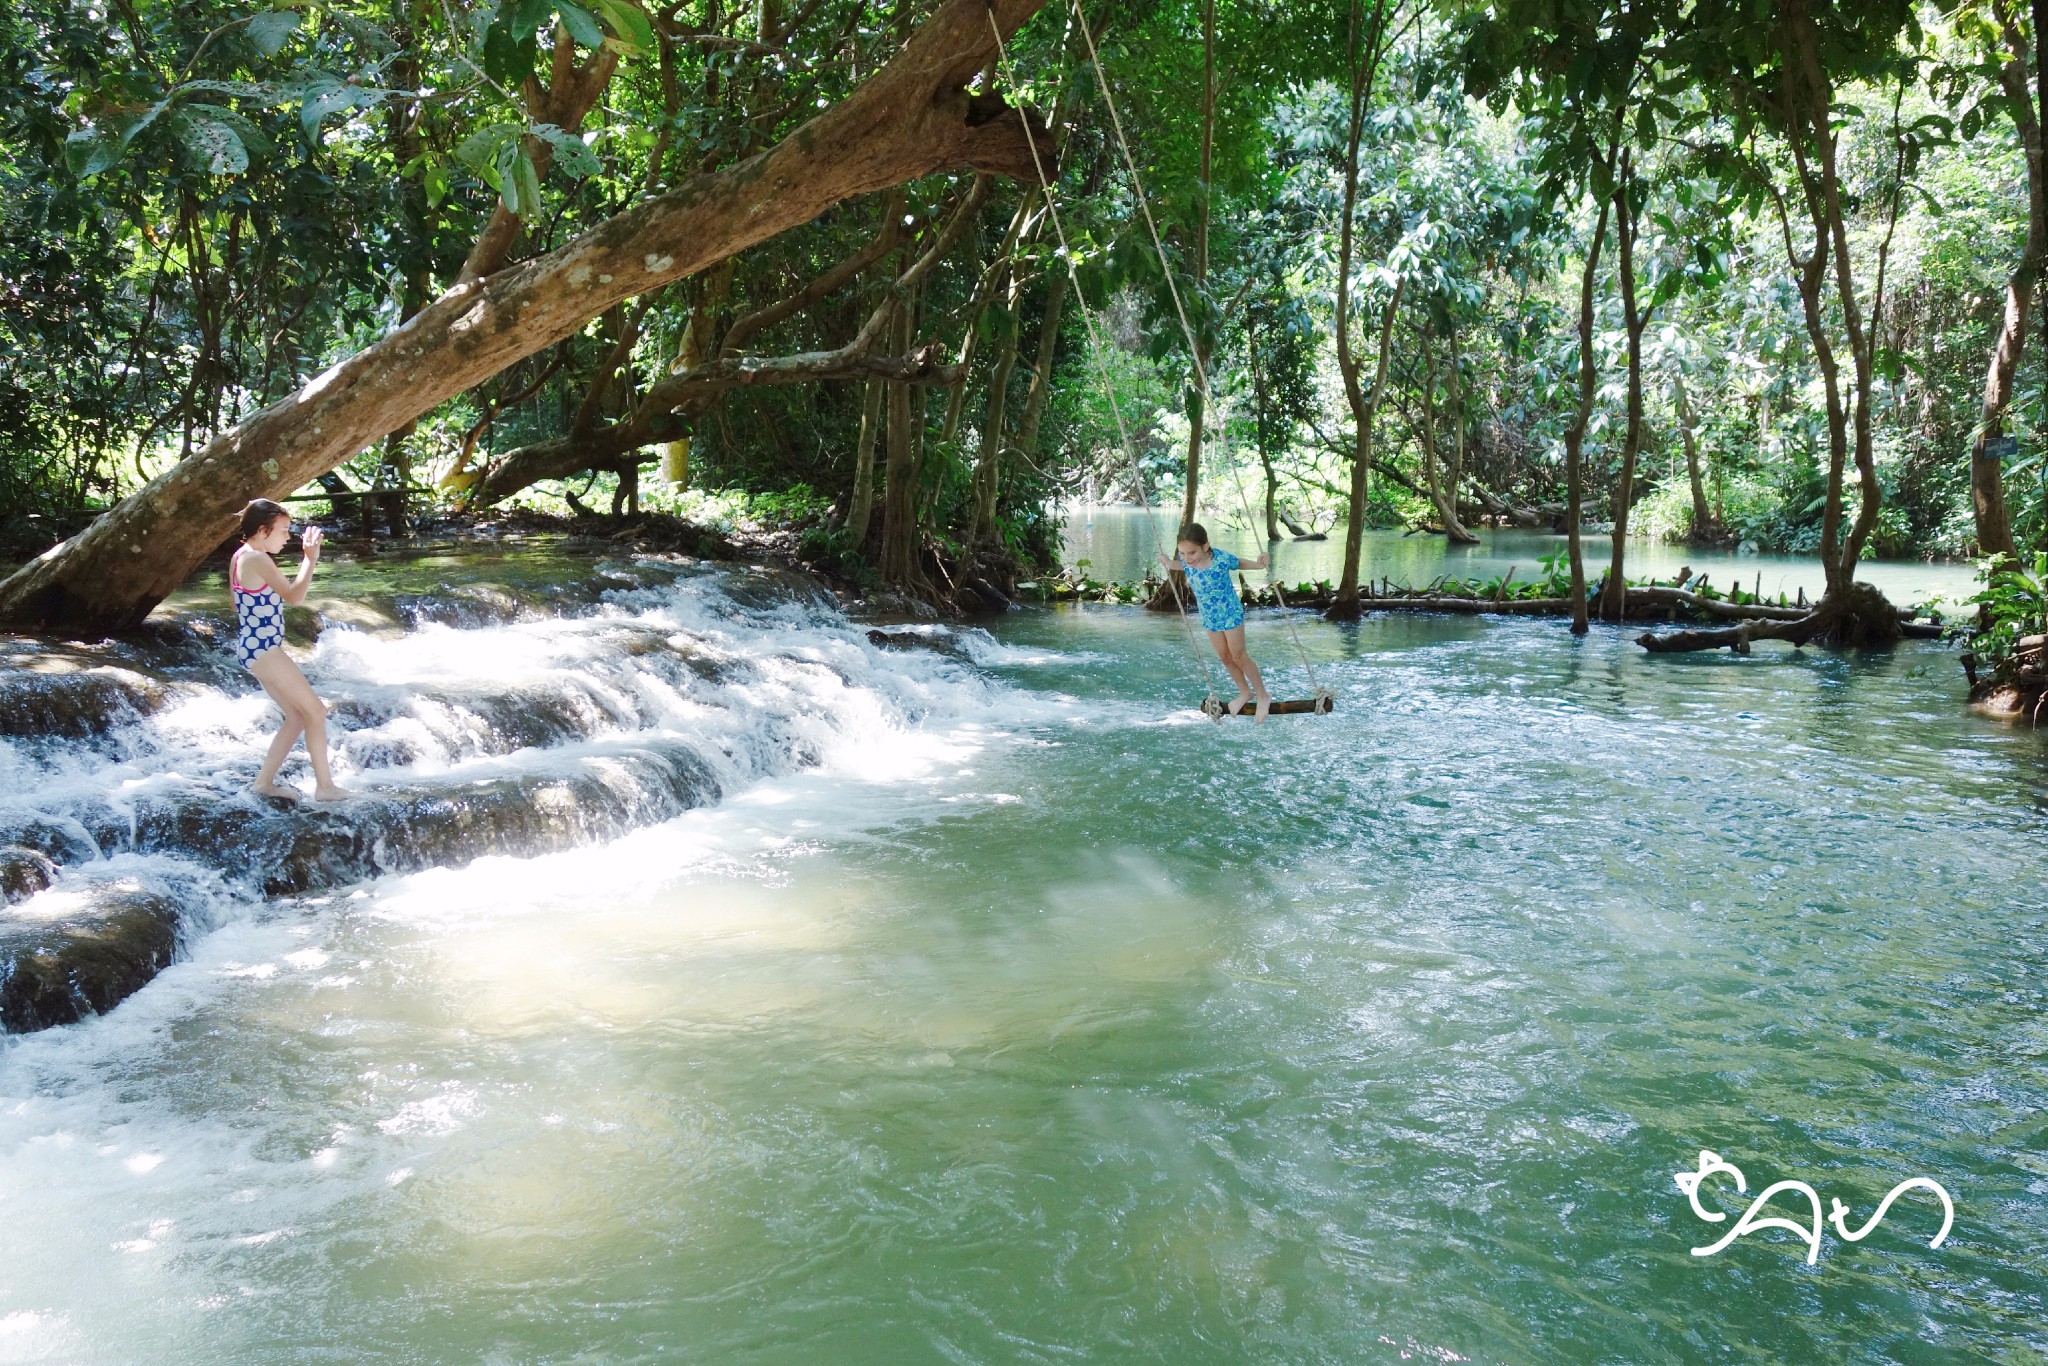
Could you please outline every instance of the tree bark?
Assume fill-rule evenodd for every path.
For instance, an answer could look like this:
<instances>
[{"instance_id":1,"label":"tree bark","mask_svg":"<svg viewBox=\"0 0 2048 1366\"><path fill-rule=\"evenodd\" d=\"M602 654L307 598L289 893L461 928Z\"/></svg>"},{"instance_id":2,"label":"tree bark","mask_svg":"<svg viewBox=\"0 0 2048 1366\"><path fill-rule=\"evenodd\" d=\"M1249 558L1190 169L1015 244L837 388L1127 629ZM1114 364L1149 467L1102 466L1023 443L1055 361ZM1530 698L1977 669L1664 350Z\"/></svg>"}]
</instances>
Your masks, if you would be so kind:
<instances>
[{"instance_id":1,"label":"tree bark","mask_svg":"<svg viewBox=\"0 0 2048 1366\"><path fill-rule=\"evenodd\" d=\"M1638 307L1635 267L1636 211L1632 196L1633 166L1632 151L1624 149L1614 197L1618 271L1626 337L1627 400L1622 458L1615 491L1610 565L1601 607L1602 618L1619 624L1626 614L1628 590L1625 578L1625 558L1636 465L1643 438L1642 338L1651 310Z\"/></svg>"},{"instance_id":2,"label":"tree bark","mask_svg":"<svg viewBox=\"0 0 2048 1366\"><path fill-rule=\"evenodd\" d=\"M1374 405L1366 400L1350 338L1351 276L1356 244L1355 217L1360 172L1359 158L1364 122L1386 34L1385 0L1375 3L1370 38L1359 0L1352 0L1347 50L1352 79L1348 110L1347 137L1334 325L1337 360L1347 400L1355 424L1344 577L1329 613L1334 619L1356 619L1358 615L1358 582ZM1391 327L1402 291L1397 283L1385 316L1374 404L1383 385L1389 356Z\"/></svg>"},{"instance_id":3,"label":"tree bark","mask_svg":"<svg viewBox=\"0 0 2048 1366\"><path fill-rule=\"evenodd\" d=\"M922 405L913 405L911 387L893 382L886 386L886 457L881 554L881 570L884 581L898 590L917 592L926 587L919 560L918 448L912 428L913 422L922 423ZM896 347L905 350L917 333L916 300L907 298L896 305L894 321Z\"/></svg>"},{"instance_id":4,"label":"tree bark","mask_svg":"<svg viewBox=\"0 0 2048 1366\"><path fill-rule=\"evenodd\" d=\"M1695 424L1695 419L1682 373L1674 373L1673 382L1675 416L1685 455L1692 505L1692 538L1698 540L1707 536L1717 523L1708 501L1703 479L1701 455Z\"/></svg>"},{"instance_id":5,"label":"tree bark","mask_svg":"<svg viewBox=\"0 0 2048 1366\"><path fill-rule=\"evenodd\" d=\"M1985 456L1985 443L2001 434L2023 348L2030 303L2048 244L2048 183L2044 183L2042 135L2029 89L2025 42L2008 14L2003 25L2009 55L1999 74L2025 155L2029 211L2027 232L2020 259L2008 280L2003 318L1988 361L1978 435L1970 452L1973 507L1979 555L2014 555L2015 545L2003 492L2001 461Z\"/></svg>"},{"instance_id":6,"label":"tree bark","mask_svg":"<svg viewBox=\"0 0 2048 1366\"><path fill-rule=\"evenodd\" d=\"M1455 338L1453 334L1449 377L1447 383L1447 406L1450 410L1450 420L1455 423L1455 454L1450 461L1442 460L1437 432L1434 355L1430 355L1423 383L1423 420L1419 429L1424 453L1424 473L1430 499L1438 514L1448 544L1475 544L1479 539L1463 525L1457 512L1457 493L1463 462L1463 415L1458 386L1458 358Z\"/></svg>"},{"instance_id":7,"label":"tree bark","mask_svg":"<svg viewBox=\"0 0 2048 1366\"><path fill-rule=\"evenodd\" d=\"M1209 263L1210 196L1217 87L1215 68L1215 0L1203 0L1203 86L1200 105L1199 197L1194 258L1192 264L1192 294L1200 297L1205 289ZM1189 398L1190 433L1181 521L1183 525L1196 521L1204 434L1209 348L1206 337L1198 330L1195 337L1193 362L1197 381Z\"/></svg>"},{"instance_id":8,"label":"tree bark","mask_svg":"<svg viewBox=\"0 0 2048 1366\"><path fill-rule=\"evenodd\" d=\"M1061 325L1070 278L1063 272L1053 271L1049 279L1030 382L1012 448L1026 460L1034 459L1038 452L1038 435L1047 405L1061 334Z\"/></svg>"},{"instance_id":9,"label":"tree bark","mask_svg":"<svg viewBox=\"0 0 2048 1366\"><path fill-rule=\"evenodd\" d=\"M680 278L814 217L837 202L959 166L1034 182L1032 150L1014 112L993 94L971 95L966 87L993 61L995 28L1012 34L1043 0L945 0L895 58L844 100L746 163L694 178L605 221L548 255L455 287L376 343L337 364L156 477L86 530L0 583L0 625L49 628L91 636L136 625L231 533L236 509L251 496L282 497L450 396L572 333L611 305ZM1035 124L1030 135L1049 153L1052 140Z\"/></svg>"},{"instance_id":10,"label":"tree bark","mask_svg":"<svg viewBox=\"0 0 2048 1366\"><path fill-rule=\"evenodd\" d=\"M1572 634L1583 635L1589 631L1582 538L1584 510L1583 445L1598 383L1594 339L1594 289L1612 199L1603 196L1582 272L1578 324L1580 369L1577 402L1565 435L1567 485L1566 532L1571 585ZM1610 143L1609 165L1617 149Z\"/></svg>"},{"instance_id":11,"label":"tree bark","mask_svg":"<svg viewBox=\"0 0 2048 1366\"><path fill-rule=\"evenodd\" d=\"M1281 535L1277 514L1277 478L1267 440L1266 392L1263 368L1259 360L1255 309L1246 313L1247 361L1253 382L1255 415L1254 432L1265 481L1264 516L1267 542L1279 542Z\"/></svg>"},{"instance_id":12,"label":"tree bark","mask_svg":"<svg viewBox=\"0 0 2048 1366\"><path fill-rule=\"evenodd\" d=\"M884 381L872 376L865 386L861 425L857 443L854 479L846 527L849 542L856 548L865 544L872 515L874 456L879 437L885 393Z\"/></svg>"},{"instance_id":13,"label":"tree bark","mask_svg":"<svg viewBox=\"0 0 2048 1366\"><path fill-rule=\"evenodd\" d=\"M1364 416L1356 425L1347 521L1344 563L1338 590L1326 614L1331 620L1355 620L1359 615L1359 592L1368 472L1373 464L1374 421L1383 399L1390 362L1394 328L1406 281L1399 279L1391 293L1382 315L1376 373L1369 399L1364 406Z\"/></svg>"},{"instance_id":14,"label":"tree bark","mask_svg":"<svg viewBox=\"0 0 2048 1366\"><path fill-rule=\"evenodd\" d=\"M1019 313L1023 284L1013 264L1008 270L1010 277L1007 300L1000 322L1001 330L995 362L989 379L986 408L972 481L973 492L968 541L970 545L977 544L993 523L1006 421L1009 384L1018 354Z\"/></svg>"}]
</instances>

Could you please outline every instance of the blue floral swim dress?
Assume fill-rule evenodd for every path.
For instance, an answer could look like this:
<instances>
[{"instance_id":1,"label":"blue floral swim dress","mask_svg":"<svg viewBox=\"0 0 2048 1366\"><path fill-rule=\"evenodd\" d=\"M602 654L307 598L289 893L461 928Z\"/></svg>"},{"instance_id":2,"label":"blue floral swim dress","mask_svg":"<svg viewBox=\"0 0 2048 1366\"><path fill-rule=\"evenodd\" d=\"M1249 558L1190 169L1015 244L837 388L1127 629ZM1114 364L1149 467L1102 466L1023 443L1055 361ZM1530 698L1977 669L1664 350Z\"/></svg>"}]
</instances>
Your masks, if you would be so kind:
<instances>
[{"instance_id":1,"label":"blue floral swim dress","mask_svg":"<svg viewBox=\"0 0 2048 1366\"><path fill-rule=\"evenodd\" d=\"M1197 600L1201 622L1205 630L1218 632L1230 630L1242 625L1245 619L1241 600L1231 576L1240 566L1239 558L1226 551L1211 549L1211 563L1205 568L1197 568L1182 558L1180 563Z\"/></svg>"},{"instance_id":2,"label":"blue floral swim dress","mask_svg":"<svg viewBox=\"0 0 2048 1366\"><path fill-rule=\"evenodd\" d=\"M281 646L284 639L284 603L275 589L266 583L255 590L246 587L239 581L239 566L245 550L238 550L231 561L229 579L238 622L236 649L237 659L246 669L266 653Z\"/></svg>"}]
</instances>

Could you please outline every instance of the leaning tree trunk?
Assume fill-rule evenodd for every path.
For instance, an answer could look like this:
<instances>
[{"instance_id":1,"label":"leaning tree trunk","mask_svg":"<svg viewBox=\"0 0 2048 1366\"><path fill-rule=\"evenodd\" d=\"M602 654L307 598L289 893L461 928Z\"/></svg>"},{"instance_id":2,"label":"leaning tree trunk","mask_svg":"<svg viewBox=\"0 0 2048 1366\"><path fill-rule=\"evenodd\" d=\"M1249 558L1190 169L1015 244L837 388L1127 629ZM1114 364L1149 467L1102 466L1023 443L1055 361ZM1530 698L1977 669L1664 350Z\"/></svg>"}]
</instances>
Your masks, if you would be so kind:
<instances>
[{"instance_id":1,"label":"leaning tree trunk","mask_svg":"<svg viewBox=\"0 0 2048 1366\"><path fill-rule=\"evenodd\" d=\"M967 86L993 63L995 28L1012 34L1043 0L945 0L893 59L843 101L746 163L691 179L600 224L557 250L485 278L458 284L384 338L339 363L156 477L86 530L0 583L0 624L94 634L135 626L231 533L236 509L252 496L282 497L435 405L577 330L615 303L680 278L818 215L837 202L944 170L970 167L1029 182L1036 174L1022 121L994 94L970 94ZM1031 133L1049 153L1052 142L1036 125Z\"/></svg>"}]
</instances>

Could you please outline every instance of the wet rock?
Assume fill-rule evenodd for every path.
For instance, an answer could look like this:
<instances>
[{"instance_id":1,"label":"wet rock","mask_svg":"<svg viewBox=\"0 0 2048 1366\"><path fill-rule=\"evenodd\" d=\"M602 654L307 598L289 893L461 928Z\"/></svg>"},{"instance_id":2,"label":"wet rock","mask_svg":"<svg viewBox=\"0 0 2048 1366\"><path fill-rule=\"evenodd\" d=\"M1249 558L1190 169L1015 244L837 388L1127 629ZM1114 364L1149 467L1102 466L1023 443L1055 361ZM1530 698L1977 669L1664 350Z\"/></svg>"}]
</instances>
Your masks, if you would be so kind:
<instances>
[{"instance_id":1,"label":"wet rock","mask_svg":"<svg viewBox=\"0 0 2048 1366\"><path fill-rule=\"evenodd\" d=\"M48 888L56 877L56 865L48 856L37 850L16 846L0 847L0 904L14 904Z\"/></svg>"},{"instance_id":2,"label":"wet rock","mask_svg":"<svg viewBox=\"0 0 2048 1366\"><path fill-rule=\"evenodd\" d=\"M73 656L51 653L29 658L0 675L0 735L12 738L81 740L104 736L109 730L155 712L169 699L169 689L154 679L121 667L86 663Z\"/></svg>"},{"instance_id":3,"label":"wet rock","mask_svg":"<svg viewBox=\"0 0 2048 1366\"><path fill-rule=\"evenodd\" d=\"M171 963L176 949L179 906L174 898L131 881L102 883L76 892L55 889L0 914L0 1030L17 1033L41 1030L109 1010Z\"/></svg>"},{"instance_id":4,"label":"wet rock","mask_svg":"<svg viewBox=\"0 0 2048 1366\"><path fill-rule=\"evenodd\" d=\"M827 610L837 607L836 600L821 580L801 571L761 565L751 565L739 570L722 572L716 580L717 589L737 605L754 610L773 610L790 606Z\"/></svg>"},{"instance_id":5,"label":"wet rock","mask_svg":"<svg viewBox=\"0 0 2048 1366\"><path fill-rule=\"evenodd\" d=\"M868 642L878 647L896 649L922 649L964 662L971 662L970 656L958 638L950 632L934 633L907 630L892 632L871 628L867 633Z\"/></svg>"},{"instance_id":6,"label":"wet rock","mask_svg":"<svg viewBox=\"0 0 2048 1366\"><path fill-rule=\"evenodd\" d=\"M133 847L137 852L183 854L272 896L322 890L385 874L464 865L493 853L531 856L605 840L719 799L720 787L708 764L691 747L675 743L640 746L558 774L522 774L470 779L455 778L372 793L338 804L273 805L198 784L144 796L135 802Z\"/></svg>"},{"instance_id":7,"label":"wet rock","mask_svg":"<svg viewBox=\"0 0 2048 1366\"><path fill-rule=\"evenodd\" d=\"M104 847L85 824L75 820L43 814L27 814L15 812L0 817L0 845L12 849L23 849L40 854L58 866L68 866L99 859Z\"/></svg>"}]
</instances>

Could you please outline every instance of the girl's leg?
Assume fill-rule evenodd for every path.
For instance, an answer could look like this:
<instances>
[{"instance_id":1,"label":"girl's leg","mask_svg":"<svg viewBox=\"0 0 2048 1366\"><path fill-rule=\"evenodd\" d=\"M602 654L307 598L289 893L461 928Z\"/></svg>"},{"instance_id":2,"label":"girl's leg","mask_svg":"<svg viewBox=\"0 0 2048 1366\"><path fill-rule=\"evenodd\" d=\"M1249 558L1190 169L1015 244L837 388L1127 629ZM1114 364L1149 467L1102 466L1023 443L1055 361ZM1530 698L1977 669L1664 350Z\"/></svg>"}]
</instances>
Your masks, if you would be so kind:
<instances>
[{"instance_id":1,"label":"girl's leg","mask_svg":"<svg viewBox=\"0 0 2048 1366\"><path fill-rule=\"evenodd\" d=\"M1238 693L1235 699L1226 704L1228 711L1233 715L1238 713L1244 705L1252 700L1254 694L1249 682L1239 666L1236 650L1232 648L1230 641L1231 632L1209 631L1209 636L1213 646L1226 671L1238 688ZM1241 626L1236 632L1241 635Z\"/></svg>"},{"instance_id":2,"label":"girl's leg","mask_svg":"<svg viewBox=\"0 0 2048 1366\"><path fill-rule=\"evenodd\" d=\"M1241 624L1226 634L1235 658L1236 672L1243 681L1240 686L1248 686L1257 699L1256 717L1262 721L1269 713L1271 699L1258 666L1249 656L1245 641L1245 628Z\"/></svg>"},{"instance_id":3,"label":"girl's leg","mask_svg":"<svg viewBox=\"0 0 2048 1366\"><path fill-rule=\"evenodd\" d=\"M271 743L252 787L259 794L267 796L297 796L295 792L277 787L276 782L278 772L286 756L303 731L303 725L296 711L280 702L283 713L283 721L277 734Z\"/></svg>"},{"instance_id":4,"label":"girl's leg","mask_svg":"<svg viewBox=\"0 0 2048 1366\"><path fill-rule=\"evenodd\" d=\"M326 708L296 665L281 648L264 653L251 667L268 692L303 729L308 754L316 780L315 800L337 800L352 794L334 784L329 767L326 737Z\"/></svg>"}]
</instances>

